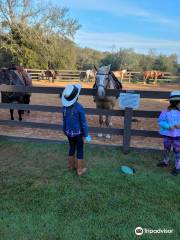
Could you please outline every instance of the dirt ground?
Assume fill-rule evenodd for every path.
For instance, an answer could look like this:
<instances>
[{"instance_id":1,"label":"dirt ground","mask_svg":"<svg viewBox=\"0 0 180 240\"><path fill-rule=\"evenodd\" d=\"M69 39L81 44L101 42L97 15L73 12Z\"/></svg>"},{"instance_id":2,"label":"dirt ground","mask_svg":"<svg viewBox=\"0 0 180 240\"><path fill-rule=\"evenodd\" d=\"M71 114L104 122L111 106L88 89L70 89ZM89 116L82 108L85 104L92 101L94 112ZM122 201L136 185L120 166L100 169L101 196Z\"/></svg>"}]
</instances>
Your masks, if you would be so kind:
<instances>
[{"instance_id":1,"label":"dirt ground","mask_svg":"<svg viewBox=\"0 0 180 240\"><path fill-rule=\"evenodd\" d=\"M0 134L3 135L17 136L39 138L58 140L64 140L65 138L62 132L58 131L37 129L23 128L14 127L6 126L0 126ZM61 114L57 113L32 112L28 115L26 113L23 117L23 121L61 124L62 120ZM167 91L180 90L180 86L167 84L156 86L151 85L135 84L123 83L123 89L140 90ZM59 97L55 94L32 94L31 99L31 104L45 105L56 106L62 106ZM162 140L153 138L143 137L132 137L131 146L137 147L158 148L162 148ZM168 101L164 99L141 99L140 106L139 110L160 110L165 109L168 105ZM148 118L147 119L141 118L136 118L140 121L133 122L132 127L133 129L150 130L158 130L157 120ZM122 136L114 136L114 134L110 140L108 140L104 137L99 139L95 134L91 134L94 143L122 145ZM33 84L35 86L46 86L63 87L68 84L67 82L51 83L47 81L43 80L44 81L34 81ZM96 107L91 96L79 96L79 102L83 104L84 107ZM123 117L112 117L113 127L123 128ZM88 115L87 118L89 126L98 126L98 116L92 116ZM8 110L0 109L0 117L5 120L10 119L10 115ZM93 84L91 83L83 83L83 88L92 88ZM15 120L19 116L15 110ZM117 103L116 109L120 109L119 108Z\"/></svg>"}]
</instances>

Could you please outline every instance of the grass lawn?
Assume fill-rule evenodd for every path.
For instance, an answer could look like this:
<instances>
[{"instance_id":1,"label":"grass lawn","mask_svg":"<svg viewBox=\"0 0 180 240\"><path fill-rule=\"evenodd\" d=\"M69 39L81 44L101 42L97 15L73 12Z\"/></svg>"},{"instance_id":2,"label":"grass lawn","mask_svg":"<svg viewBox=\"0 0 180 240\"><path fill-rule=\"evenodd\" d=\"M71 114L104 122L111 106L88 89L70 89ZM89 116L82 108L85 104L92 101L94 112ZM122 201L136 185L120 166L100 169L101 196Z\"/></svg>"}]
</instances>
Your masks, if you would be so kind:
<instances>
[{"instance_id":1,"label":"grass lawn","mask_svg":"<svg viewBox=\"0 0 180 240\"><path fill-rule=\"evenodd\" d=\"M129 155L124 155L118 148L101 148L90 146L86 146L85 151L88 168L88 173L82 177L77 177L74 172L69 172L66 167L66 159L67 145L45 144L2 141L0 143L0 240L7 240L106 240L159 239L167 239L176 240L180 239L180 176L176 177L171 176L169 173L173 165L166 169L160 169L156 167L157 161L161 160L161 154L154 152L155 153L132 151ZM134 230L137 226L153 229L174 229L173 234L145 234L139 238L135 235ZM119 172L120 166L125 164L133 167L137 170L134 175L125 175Z\"/></svg>"}]
</instances>

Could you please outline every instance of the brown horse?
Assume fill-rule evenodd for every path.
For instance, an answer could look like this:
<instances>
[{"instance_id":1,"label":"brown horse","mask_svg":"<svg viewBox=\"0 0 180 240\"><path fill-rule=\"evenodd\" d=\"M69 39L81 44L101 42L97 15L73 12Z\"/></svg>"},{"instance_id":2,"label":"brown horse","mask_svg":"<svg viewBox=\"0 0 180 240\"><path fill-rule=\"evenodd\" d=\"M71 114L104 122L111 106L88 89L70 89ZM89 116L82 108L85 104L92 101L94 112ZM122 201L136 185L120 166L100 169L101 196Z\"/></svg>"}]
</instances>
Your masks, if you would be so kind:
<instances>
[{"instance_id":1,"label":"brown horse","mask_svg":"<svg viewBox=\"0 0 180 240\"><path fill-rule=\"evenodd\" d=\"M115 107L116 101L116 97L110 96L109 98L106 94L106 90L109 89L122 89L122 85L115 76L113 72L111 71L110 70L111 65L107 66L103 66L97 69L95 85L92 87L97 89L97 96L94 97L94 100L96 104L96 108L101 109L112 109ZM106 114L105 123L105 124L107 127L112 126L111 120L109 116L107 115ZM104 121L103 117L100 113L99 120L100 127L102 127ZM108 134L107 133L106 138L110 138L110 135ZM98 134L99 137L102 137L102 134Z\"/></svg>"},{"instance_id":2,"label":"brown horse","mask_svg":"<svg viewBox=\"0 0 180 240\"><path fill-rule=\"evenodd\" d=\"M145 71L143 74L143 78L144 84L146 84L148 79L153 79L153 81L154 79L153 84L157 84L157 79L163 78L164 77L164 73L160 71L154 70L150 71Z\"/></svg>"}]
</instances>

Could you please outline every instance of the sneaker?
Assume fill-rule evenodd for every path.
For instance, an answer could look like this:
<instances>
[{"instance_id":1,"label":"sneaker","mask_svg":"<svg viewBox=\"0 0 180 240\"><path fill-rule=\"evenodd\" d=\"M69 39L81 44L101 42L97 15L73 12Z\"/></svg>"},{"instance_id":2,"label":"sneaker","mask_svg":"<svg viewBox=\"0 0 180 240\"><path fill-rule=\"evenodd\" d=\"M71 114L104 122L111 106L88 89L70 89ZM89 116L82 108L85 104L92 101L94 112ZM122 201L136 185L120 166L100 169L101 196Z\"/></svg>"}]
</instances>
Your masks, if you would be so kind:
<instances>
[{"instance_id":1,"label":"sneaker","mask_svg":"<svg viewBox=\"0 0 180 240\"><path fill-rule=\"evenodd\" d=\"M171 172L171 173L173 176L177 176L180 172L180 169L178 169L174 168Z\"/></svg>"},{"instance_id":2,"label":"sneaker","mask_svg":"<svg viewBox=\"0 0 180 240\"><path fill-rule=\"evenodd\" d=\"M157 167L167 167L169 165L164 162L159 162L157 165Z\"/></svg>"}]
</instances>

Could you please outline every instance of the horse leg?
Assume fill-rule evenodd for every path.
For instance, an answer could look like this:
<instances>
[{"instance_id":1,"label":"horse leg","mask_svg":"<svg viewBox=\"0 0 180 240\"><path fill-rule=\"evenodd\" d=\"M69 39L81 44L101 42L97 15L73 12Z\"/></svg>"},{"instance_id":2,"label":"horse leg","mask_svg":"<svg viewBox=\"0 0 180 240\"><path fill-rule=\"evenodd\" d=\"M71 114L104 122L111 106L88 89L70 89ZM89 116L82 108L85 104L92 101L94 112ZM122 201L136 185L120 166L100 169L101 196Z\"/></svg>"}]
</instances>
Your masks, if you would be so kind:
<instances>
[{"instance_id":1,"label":"horse leg","mask_svg":"<svg viewBox=\"0 0 180 240\"><path fill-rule=\"evenodd\" d=\"M30 96L27 96L27 103L29 106L30 100ZM27 113L30 114L30 110L27 110Z\"/></svg>"},{"instance_id":2,"label":"horse leg","mask_svg":"<svg viewBox=\"0 0 180 240\"><path fill-rule=\"evenodd\" d=\"M14 118L13 114L14 110L12 109L10 109L10 112L11 120L14 120Z\"/></svg>"},{"instance_id":3,"label":"horse leg","mask_svg":"<svg viewBox=\"0 0 180 240\"><path fill-rule=\"evenodd\" d=\"M144 77L143 82L144 86L146 83L146 78Z\"/></svg>"},{"instance_id":4,"label":"horse leg","mask_svg":"<svg viewBox=\"0 0 180 240\"><path fill-rule=\"evenodd\" d=\"M29 106L30 100L30 95L27 95L27 93L24 97L24 104L28 104ZM29 114L30 112L30 110L25 111Z\"/></svg>"},{"instance_id":5,"label":"horse leg","mask_svg":"<svg viewBox=\"0 0 180 240\"><path fill-rule=\"evenodd\" d=\"M153 82L153 85L157 85L157 78L155 78Z\"/></svg>"},{"instance_id":6,"label":"horse leg","mask_svg":"<svg viewBox=\"0 0 180 240\"><path fill-rule=\"evenodd\" d=\"M105 121L106 127L112 127L111 116L110 118L107 114L106 116L106 120ZM106 134L106 139L110 139L111 137L111 135L110 134Z\"/></svg>"},{"instance_id":7,"label":"horse leg","mask_svg":"<svg viewBox=\"0 0 180 240\"><path fill-rule=\"evenodd\" d=\"M22 112L23 114L22 110L18 110L19 120L20 121L22 121Z\"/></svg>"},{"instance_id":8,"label":"horse leg","mask_svg":"<svg viewBox=\"0 0 180 240\"><path fill-rule=\"evenodd\" d=\"M103 116L101 115L100 114L99 119L100 128L102 128L103 122ZM98 137L102 137L104 135L102 133L98 133Z\"/></svg>"}]
</instances>

